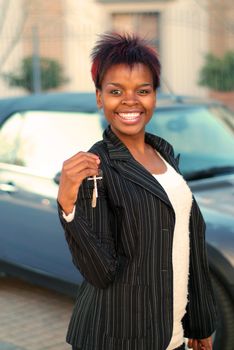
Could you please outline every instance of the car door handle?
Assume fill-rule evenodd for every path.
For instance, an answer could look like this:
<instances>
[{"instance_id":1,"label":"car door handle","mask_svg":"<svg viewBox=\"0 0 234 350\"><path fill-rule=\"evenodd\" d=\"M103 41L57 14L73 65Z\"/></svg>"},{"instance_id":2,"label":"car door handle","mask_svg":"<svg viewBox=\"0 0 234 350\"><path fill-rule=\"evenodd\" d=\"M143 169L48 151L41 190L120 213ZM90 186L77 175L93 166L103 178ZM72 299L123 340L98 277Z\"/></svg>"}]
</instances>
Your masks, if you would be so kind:
<instances>
[{"instance_id":1,"label":"car door handle","mask_svg":"<svg viewBox=\"0 0 234 350\"><path fill-rule=\"evenodd\" d=\"M1 183L0 186L0 191L4 192L11 193L17 192L17 188L14 183L10 182L8 183Z\"/></svg>"}]
</instances>

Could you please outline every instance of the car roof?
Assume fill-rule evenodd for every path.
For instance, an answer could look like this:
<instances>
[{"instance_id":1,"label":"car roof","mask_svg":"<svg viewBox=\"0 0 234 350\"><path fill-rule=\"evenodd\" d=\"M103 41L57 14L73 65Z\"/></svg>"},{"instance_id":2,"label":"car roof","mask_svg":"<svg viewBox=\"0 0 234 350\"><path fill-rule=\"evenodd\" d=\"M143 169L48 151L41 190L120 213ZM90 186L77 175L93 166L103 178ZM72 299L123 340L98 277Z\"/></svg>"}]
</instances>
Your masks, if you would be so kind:
<instances>
[{"instance_id":1,"label":"car roof","mask_svg":"<svg viewBox=\"0 0 234 350\"><path fill-rule=\"evenodd\" d=\"M21 112L29 110L54 111L75 111L89 112L93 113L97 111L96 100L94 93L50 93L46 94L36 94L25 96L8 98L4 99L0 99L0 121L6 118L12 114L17 112Z\"/></svg>"},{"instance_id":2,"label":"car roof","mask_svg":"<svg viewBox=\"0 0 234 350\"><path fill-rule=\"evenodd\" d=\"M35 94L24 96L0 99L0 123L13 113L31 110L50 111L59 111L93 113L97 112L97 109L95 93L89 92L75 92L73 93L65 92L57 93L49 93ZM157 108L161 107L165 108L186 106L203 105L209 103L207 100L203 100L199 98L180 96L165 94L159 94L157 100Z\"/></svg>"}]
</instances>

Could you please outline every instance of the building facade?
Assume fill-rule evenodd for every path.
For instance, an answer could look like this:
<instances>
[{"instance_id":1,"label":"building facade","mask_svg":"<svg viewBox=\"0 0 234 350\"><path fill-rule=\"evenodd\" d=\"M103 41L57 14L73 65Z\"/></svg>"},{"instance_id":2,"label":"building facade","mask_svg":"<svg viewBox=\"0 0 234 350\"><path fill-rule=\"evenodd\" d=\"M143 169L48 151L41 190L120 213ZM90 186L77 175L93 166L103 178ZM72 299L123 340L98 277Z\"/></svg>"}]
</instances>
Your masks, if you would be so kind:
<instances>
[{"instance_id":1,"label":"building facade","mask_svg":"<svg viewBox=\"0 0 234 350\"><path fill-rule=\"evenodd\" d=\"M0 16L0 38L2 45L0 56L0 73L6 73L16 69L19 65L22 58L33 54L56 59L63 67L65 74L69 81L57 90L78 91L89 91L94 89L90 74L90 51L99 34L107 30L135 32L147 38L158 49L162 65L162 90L181 94L202 95L207 94L207 90L197 85L199 71L204 61L204 55L210 51L220 56L226 51L234 48L234 7L230 0L172 0L131 1L115 0L54 0L50 2L43 0L19 0L15 2L0 0L0 7L5 16ZM0 84L0 96L20 94L27 93L21 89L9 88L2 78ZM11 8L7 7L8 3Z\"/></svg>"}]
</instances>

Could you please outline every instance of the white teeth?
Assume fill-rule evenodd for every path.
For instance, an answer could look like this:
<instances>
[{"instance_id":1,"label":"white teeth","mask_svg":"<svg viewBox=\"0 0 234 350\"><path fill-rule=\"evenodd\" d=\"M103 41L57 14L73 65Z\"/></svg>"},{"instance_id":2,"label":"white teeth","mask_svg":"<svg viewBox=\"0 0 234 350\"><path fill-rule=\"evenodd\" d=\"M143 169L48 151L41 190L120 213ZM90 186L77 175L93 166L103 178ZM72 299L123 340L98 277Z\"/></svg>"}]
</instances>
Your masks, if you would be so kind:
<instances>
[{"instance_id":1,"label":"white teeth","mask_svg":"<svg viewBox=\"0 0 234 350\"><path fill-rule=\"evenodd\" d=\"M141 115L140 114L139 112L133 112L131 113L119 113L119 116L124 119L131 120L131 119L133 120Z\"/></svg>"}]
</instances>

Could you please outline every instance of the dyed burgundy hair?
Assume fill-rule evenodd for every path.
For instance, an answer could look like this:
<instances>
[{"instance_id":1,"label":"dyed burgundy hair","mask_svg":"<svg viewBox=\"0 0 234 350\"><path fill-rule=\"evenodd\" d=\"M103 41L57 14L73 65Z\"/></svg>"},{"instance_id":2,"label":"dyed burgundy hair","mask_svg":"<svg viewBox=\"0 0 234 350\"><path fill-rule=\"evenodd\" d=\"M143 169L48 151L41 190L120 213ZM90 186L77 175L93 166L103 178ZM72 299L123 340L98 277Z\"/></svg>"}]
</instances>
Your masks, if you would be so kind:
<instances>
[{"instance_id":1,"label":"dyed burgundy hair","mask_svg":"<svg viewBox=\"0 0 234 350\"><path fill-rule=\"evenodd\" d=\"M101 89L102 80L107 70L112 66L116 64L128 64L131 68L135 64L141 63L146 65L152 72L154 90L160 86L160 74L161 66L158 57L157 51L145 40L136 35L113 33L104 33L96 43L91 53L92 64L91 69L92 78L97 89Z\"/></svg>"}]
</instances>

